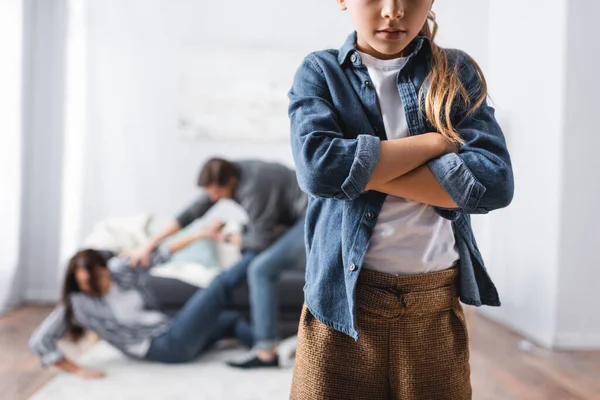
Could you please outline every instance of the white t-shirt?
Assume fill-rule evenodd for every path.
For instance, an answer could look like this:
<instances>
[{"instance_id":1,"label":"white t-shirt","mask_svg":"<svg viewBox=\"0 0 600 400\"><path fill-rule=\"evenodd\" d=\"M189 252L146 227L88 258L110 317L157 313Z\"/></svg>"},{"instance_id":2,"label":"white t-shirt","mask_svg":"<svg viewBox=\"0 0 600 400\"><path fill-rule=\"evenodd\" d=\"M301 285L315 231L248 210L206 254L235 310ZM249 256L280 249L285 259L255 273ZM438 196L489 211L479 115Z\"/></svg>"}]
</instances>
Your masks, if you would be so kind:
<instances>
[{"instance_id":1,"label":"white t-shirt","mask_svg":"<svg viewBox=\"0 0 600 400\"><path fill-rule=\"evenodd\" d=\"M451 222L439 216L431 206L388 195L377 221L364 262L365 268L394 275L414 275L441 271L452 267L459 258ZM366 65L378 98L386 134L388 139L396 139L409 136L405 113L397 84L398 73L406 63L406 57L389 60L381 60L364 53L360 52L364 64Z\"/></svg>"}]
</instances>

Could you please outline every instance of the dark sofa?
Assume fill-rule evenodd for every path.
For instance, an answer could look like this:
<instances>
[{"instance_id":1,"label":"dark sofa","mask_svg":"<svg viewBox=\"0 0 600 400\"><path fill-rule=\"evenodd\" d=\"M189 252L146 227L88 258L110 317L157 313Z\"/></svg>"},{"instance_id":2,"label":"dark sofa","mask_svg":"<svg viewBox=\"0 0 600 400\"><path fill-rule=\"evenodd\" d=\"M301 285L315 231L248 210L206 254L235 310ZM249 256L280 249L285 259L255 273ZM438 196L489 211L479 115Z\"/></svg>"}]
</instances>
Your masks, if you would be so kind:
<instances>
[{"instance_id":1,"label":"dark sofa","mask_svg":"<svg viewBox=\"0 0 600 400\"><path fill-rule=\"evenodd\" d=\"M282 339L296 334L304 298L303 288L305 281L305 267L297 267L283 272L278 283L279 299L279 310L280 332ZM156 295L160 303L160 307L169 314L175 314L197 290L202 290L194 286L176 279L151 276L148 282L149 287ZM250 313L248 288L245 284L234 291L231 300L230 309L239 311L248 317Z\"/></svg>"}]
</instances>

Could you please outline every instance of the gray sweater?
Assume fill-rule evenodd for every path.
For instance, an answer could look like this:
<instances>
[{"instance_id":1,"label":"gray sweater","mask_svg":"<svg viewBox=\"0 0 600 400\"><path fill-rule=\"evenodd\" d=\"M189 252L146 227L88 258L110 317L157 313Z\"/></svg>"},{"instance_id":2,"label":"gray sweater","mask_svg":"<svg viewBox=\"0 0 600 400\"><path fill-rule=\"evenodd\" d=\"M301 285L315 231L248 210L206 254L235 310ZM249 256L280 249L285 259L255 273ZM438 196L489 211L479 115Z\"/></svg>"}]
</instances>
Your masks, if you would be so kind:
<instances>
[{"instance_id":1,"label":"gray sweater","mask_svg":"<svg viewBox=\"0 0 600 400\"><path fill-rule=\"evenodd\" d=\"M283 228L291 227L305 214L308 200L306 195L299 187L295 171L280 164L253 160L234 162L240 174L235 193L234 200L244 208L249 217L249 222L244 231L242 242L242 250L250 250L261 251L267 248L277 239ZM200 197L176 218L182 228L188 225L196 219L202 217L214 204L204 192Z\"/></svg>"}]
</instances>

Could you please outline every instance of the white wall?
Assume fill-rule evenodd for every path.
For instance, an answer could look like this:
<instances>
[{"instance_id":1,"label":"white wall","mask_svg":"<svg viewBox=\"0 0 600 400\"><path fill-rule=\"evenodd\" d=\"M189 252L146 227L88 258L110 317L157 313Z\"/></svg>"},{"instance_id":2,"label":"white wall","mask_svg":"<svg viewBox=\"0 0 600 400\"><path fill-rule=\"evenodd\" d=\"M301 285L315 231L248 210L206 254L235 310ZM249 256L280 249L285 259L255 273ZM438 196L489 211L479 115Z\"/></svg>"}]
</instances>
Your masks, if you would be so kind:
<instances>
[{"instance_id":1,"label":"white wall","mask_svg":"<svg viewBox=\"0 0 600 400\"><path fill-rule=\"evenodd\" d=\"M595 251L598 244L597 228L600 220L593 210L600 202L599 161L595 151L600 145L595 118L599 104L597 94L600 90L596 75L600 64L600 58L596 56L600 48L593 32L594 18L600 10L598 4L581 0L563 0L522 2L515 0L511 2L492 2L490 10L489 74L490 90L503 118L514 165L516 190L514 203L508 209L493 213L490 217L486 256L489 268L498 286L504 306L498 310L484 309L483 312L547 347L588 349L600 347L600 321L595 283L600 279L600 271ZM531 15L546 15L541 20ZM510 20L510 30L505 22Z\"/></svg>"},{"instance_id":2,"label":"white wall","mask_svg":"<svg viewBox=\"0 0 600 400\"><path fill-rule=\"evenodd\" d=\"M80 243L81 232L82 202L85 150L87 123L87 41L87 2L78 0L67 0L68 14L65 65L65 104L63 112L64 118L62 174L61 207L61 247L59 256L62 261L67 260ZM66 268L66 263L62 262L62 267Z\"/></svg>"},{"instance_id":3,"label":"white wall","mask_svg":"<svg viewBox=\"0 0 600 400\"><path fill-rule=\"evenodd\" d=\"M242 44L275 48L282 46L297 48L301 55L320 48L340 47L351 29L347 16L339 10L334 1L309 0L293 7L276 0L266 0L250 2L211 2L148 0L133 0L126 3L116 0L95 0L88 4L88 48L89 116L86 148L82 232L87 232L95 221L108 215L123 214L145 210L167 214L173 214L196 194L195 181L200 165L210 156L223 155L232 158L256 157L292 163L290 148L286 143L273 146L199 141L183 142L177 136L176 91L179 51L183 46L195 46L200 50L205 43ZM485 32L487 1L475 0L460 0L461 8L441 2L437 5L441 25L440 38L444 44L464 47L485 64L486 35L471 35L470 21L478 21L475 28ZM244 60L240 59L239 69L243 71Z\"/></svg>"},{"instance_id":4,"label":"white wall","mask_svg":"<svg viewBox=\"0 0 600 400\"><path fill-rule=\"evenodd\" d=\"M503 117L504 127L513 161L516 189L513 204L507 209L492 213L488 246L486 252L488 268L498 287L503 304L500 309L486 309L482 311L547 346L553 345L556 320L560 240L559 223L561 216L560 194L562 187L562 155L565 97L565 64L566 0L506 1L490 3L489 30L488 78L492 97ZM545 18L531 18L543 14ZM547 39L552 31L552 40ZM552 63L547 57L551 54Z\"/></svg>"},{"instance_id":5,"label":"white wall","mask_svg":"<svg viewBox=\"0 0 600 400\"><path fill-rule=\"evenodd\" d=\"M0 140L0 220L2 224L0 231L0 315L21 300L21 272L19 268L20 223L21 215L21 146L22 132L21 128L22 84L22 55L23 9L21 0L5 0L0 3L0 89Z\"/></svg>"},{"instance_id":6,"label":"white wall","mask_svg":"<svg viewBox=\"0 0 600 400\"><path fill-rule=\"evenodd\" d=\"M434 10L437 14L437 18L439 26L438 41L441 46L451 48L457 48L467 52L476 60L484 72L487 71L488 63L488 29L490 0L453 0L451 1L436 1L434 4Z\"/></svg>"},{"instance_id":7,"label":"white wall","mask_svg":"<svg viewBox=\"0 0 600 400\"><path fill-rule=\"evenodd\" d=\"M292 163L289 145L282 144L271 146L200 141L184 142L177 136L177 81L179 50L184 46L195 46L200 49L204 43L243 43L266 46L306 46L306 53L320 37L289 29L291 20L297 26L308 25L319 26L331 40L320 41L321 46L336 45L344 38L347 29L333 2L327 7L314 0L302 8L300 14L278 1L263 1L264 7L257 6L257 2L212 2L140 0L127 2L99 0L88 4L89 117L86 148L83 207L86 211L82 223L82 232L86 232L95 221L108 215L123 214L145 210L171 215L193 198L196 192L195 183L199 167L210 156L221 155L233 158L258 157ZM316 7L325 11L318 16L309 11ZM243 71L243 59L238 67Z\"/></svg>"},{"instance_id":8,"label":"white wall","mask_svg":"<svg viewBox=\"0 0 600 400\"><path fill-rule=\"evenodd\" d=\"M565 97L566 119L564 126L564 168L562 186L562 207L560 272L557 311L557 328L556 345L563 348L600 347L600 301L597 284L600 280L600 260L598 255L600 215L596 210L600 202L600 158L597 153L600 148L600 136L598 132L597 114L599 107L600 82L597 75L600 70L600 44L594 29L597 17L600 13L600 3L583 0L571 0L569 4L569 16L567 64L567 88Z\"/></svg>"}]
</instances>

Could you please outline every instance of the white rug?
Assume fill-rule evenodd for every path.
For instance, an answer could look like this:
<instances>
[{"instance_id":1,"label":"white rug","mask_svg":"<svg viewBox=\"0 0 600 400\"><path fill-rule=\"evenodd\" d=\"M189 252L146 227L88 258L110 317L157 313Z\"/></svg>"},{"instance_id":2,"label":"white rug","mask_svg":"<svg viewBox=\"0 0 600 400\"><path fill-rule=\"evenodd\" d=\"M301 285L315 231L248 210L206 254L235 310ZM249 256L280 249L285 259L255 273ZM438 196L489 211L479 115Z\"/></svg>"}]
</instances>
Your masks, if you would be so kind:
<instances>
[{"instance_id":1,"label":"white rug","mask_svg":"<svg viewBox=\"0 0 600 400\"><path fill-rule=\"evenodd\" d=\"M192 399L197 400L225 400L229 399L244 400L280 400L288 399L292 376L292 367L273 369L244 371L231 368L224 364L224 360L228 360L244 353L243 349L216 350L206 354L194 363L182 365L165 365L135 361L126 358L108 344L101 342L85 353L79 361L83 365L102 370L108 374L105 378L98 380L84 380L78 377L66 374L57 376L32 397L31 400L180 400Z\"/></svg>"}]
</instances>

